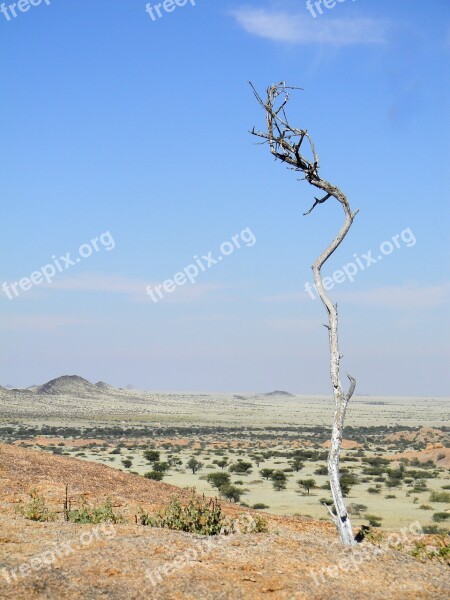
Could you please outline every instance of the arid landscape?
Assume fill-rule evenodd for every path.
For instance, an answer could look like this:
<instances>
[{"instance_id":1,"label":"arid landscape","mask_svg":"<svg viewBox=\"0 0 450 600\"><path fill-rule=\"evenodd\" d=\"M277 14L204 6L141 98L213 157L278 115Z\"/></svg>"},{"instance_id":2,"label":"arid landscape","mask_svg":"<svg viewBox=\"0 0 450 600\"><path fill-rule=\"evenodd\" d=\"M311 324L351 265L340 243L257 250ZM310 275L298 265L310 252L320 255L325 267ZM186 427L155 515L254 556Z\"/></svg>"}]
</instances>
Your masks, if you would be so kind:
<instances>
[{"instance_id":1,"label":"arid landscape","mask_svg":"<svg viewBox=\"0 0 450 600\"><path fill-rule=\"evenodd\" d=\"M450 3L336 0L116 1L0 0L0 44L3 56L0 122L2 155L0 264L0 600L450 600L450 392L448 306L446 188L441 184L449 167L450 105L445 78L450 58Z\"/></svg>"},{"instance_id":2,"label":"arid landscape","mask_svg":"<svg viewBox=\"0 0 450 600\"><path fill-rule=\"evenodd\" d=\"M438 426L445 421L446 400L441 398L416 399L355 397L345 434L341 463L341 480L355 530L363 533L358 549L376 553L345 570L337 566L342 556L350 558L356 550L342 550L325 506L332 503L326 475L326 463L332 408L326 398L297 396L281 391L250 395L164 394L118 389L103 383L93 384L78 376L65 376L28 390L0 389L2 421L0 427L0 494L2 513L1 597L96 598L106 593L112 598L328 598L332 593L339 598L447 598L448 522L450 511L450 465L449 428ZM263 530L208 537L211 546L163 574L155 585L146 573L158 573L201 542L199 535L141 525L141 515L167 509L175 496L188 504L194 488L199 497L217 498L228 519L244 518L261 520ZM64 500L74 507L100 507L111 501L111 510L120 520L106 519L102 527L111 527L84 545L75 542L92 530L92 524L65 521ZM71 539L77 550L36 571L22 565ZM390 591L364 591L382 575ZM51 519L30 518L29 510L52 514ZM16 580L10 573L18 569Z\"/></svg>"}]
</instances>

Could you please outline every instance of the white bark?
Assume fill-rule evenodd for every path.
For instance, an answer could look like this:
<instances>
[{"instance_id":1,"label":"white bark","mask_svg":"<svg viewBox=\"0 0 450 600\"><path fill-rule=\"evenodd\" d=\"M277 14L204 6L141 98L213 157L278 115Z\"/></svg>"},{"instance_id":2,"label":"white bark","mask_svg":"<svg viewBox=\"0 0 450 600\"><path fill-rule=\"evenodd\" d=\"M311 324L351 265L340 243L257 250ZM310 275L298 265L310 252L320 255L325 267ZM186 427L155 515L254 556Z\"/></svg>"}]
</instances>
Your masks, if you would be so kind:
<instances>
[{"instance_id":1,"label":"white bark","mask_svg":"<svg viewBox=\"0 0 450 600\"><path fill-rule=\"evenodd\" d=\"M345 221L336 237L317 259L312 267L315 284L319 295L327 311L328 317L329 346L330 352L330 374L335 404L335 414L332 432L331 443L328 459L328 469L330 484L336 515L330 513L339 532L342 543L349 546L355 545L352 527L344 501L340 484L339 463L345 416L348 403L354 391L356 383L355 379L349 375L350 385L349 392L345 395L340 379L340 358L338 336L338 307L332 303L324 288L321 275L321 269L323 265L341 243L349 230L356 214L352 213L347 199L343 193L333 186L322 180L318 186L342 203L345 215Z\"/></svg>"},{"instance_id":2,"label":"white bark","mask_svg":"<svg viewBox=\"0 0 450 600\"><path fill-rule=\"evenodd\" d=\"M330 375L335 405L335 412L328 463L328 471L336 515L329 509L330 514L339 532L342 543L352 547L355 543L351 523L346 509L340 484L339 469L339 462L345 415L348 403L354 391L356 382L349 374L350 386L348 393L344 393L340 379L340 358L338 338L338 308L331 301L324 288L321 275L321 268L342 242L348 232L357 213L352 213L347 198L338 188L319 177L319 160L312 140L306 130L294 128L289 124L285 111L285 107L289 99L289 92L292 89L282 82L267 88L267 100L263 101L252 85L255 96L266 112L267 132L258 132L253 129L252 133L264 139L274 157L288 164L293 170L303 172L305 181L327 193L322 199L316 198L313 205L305 215L311 213L315 207L333 197L342 205L345 217L344 222L335 238L315 261L312 267L316 288L328 315L328 323L330 358ZM302 144L306 141L309 146L310 159L303 153Z\"/></svg>"}]
</instances>

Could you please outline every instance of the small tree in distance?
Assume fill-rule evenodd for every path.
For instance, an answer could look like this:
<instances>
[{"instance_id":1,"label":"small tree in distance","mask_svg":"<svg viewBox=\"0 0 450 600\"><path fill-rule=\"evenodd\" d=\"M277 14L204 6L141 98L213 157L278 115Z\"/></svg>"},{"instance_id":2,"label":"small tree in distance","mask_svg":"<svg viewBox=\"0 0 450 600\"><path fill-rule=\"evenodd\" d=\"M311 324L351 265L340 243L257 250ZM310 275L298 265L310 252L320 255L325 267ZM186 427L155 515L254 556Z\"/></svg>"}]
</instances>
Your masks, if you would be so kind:
<instances>
[{"instance_id":1,"label":"small tree in distance","mask_svg":"<svg viewBox=\"0 0 450 600\"><path fill-rule=\"evenodd\" d=\"M149 449L144 451L144 458L149 462L155 462L160 460L160 452L155 450Z\"/></svg>"},{"instance_id":2,"label":"small tree in distance","mask_svg":"<svg viewBox=\"0 0 450 600\"><path fill-rule=\"evenodd\" d=\"M192 472L194 474L200 469L203 467L203 463L202 463L193 457L187 462L187 468L189 468Z\"/></svg>"},{"instance_id":3,"label":"small tree in distance","mask_svg":"<svg viewBox=\"0 0 450 600\"><path fill-rule=\"evenodd\" d=\"M291 463L292 468L297 472L298 472L304 467L304 463L302 461L300 457L294 457Z\"/></svg>"},{"instance_id":4,"label":"small tree in distance","mask_svg":"<svg viewBox=\"0 0 450 600\"><path fill-rule=\"evenodd\" d=\"M274 471L274 469L268 468L264 468L260 470L260 476L267 480L270 479L271 476Z\"/></svg>"},{"instance_id":5,"label":"small tree in distance","mask_svg":"<svg viewBox=\"0 0 450 600\"><path fill-rule=\"evenodd\" d=\"M223 472L218 472L212 473L207 475L206 479L211 485L215 487L219 490L226 485L230 485L230 476L228 473L221 471Z\"/></svg>"},{"instance_id":6,"label":"small tree in distance","mask_svg":"<svg viewBox=\"0 0 450 600\"><path fill-rule=\"evenodd\" d=\"M309 495L311 489L315 488L316 486L316 482L315 480L311 478L312 479L299 479L297 483L306 490L307 494Z\"/></svg>"},{"instance_id":7,"label":"small tree in distance","mask_svg":"<svg viewBox=\"0 0 450 600\"><path fill-rule=\"evenodd\" d=\"M274 470L271 475L272 484L275 491L280 491L286 489L287 483L287 477L285 473L283 471L279 470Z\"/></svg>"}]
</instances>

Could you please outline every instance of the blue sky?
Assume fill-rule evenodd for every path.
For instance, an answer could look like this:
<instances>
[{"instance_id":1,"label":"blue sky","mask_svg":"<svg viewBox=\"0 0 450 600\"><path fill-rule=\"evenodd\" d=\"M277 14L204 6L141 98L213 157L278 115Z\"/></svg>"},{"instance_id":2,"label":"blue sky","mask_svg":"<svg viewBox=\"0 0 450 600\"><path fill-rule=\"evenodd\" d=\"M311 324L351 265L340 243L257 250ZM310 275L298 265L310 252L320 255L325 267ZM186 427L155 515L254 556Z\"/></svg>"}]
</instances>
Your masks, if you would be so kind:
<instances>
[{"instance_id":1,"label":"blue sky","mask_svg":"<svg viewBox=\"0 0 450 600\"><path fill-rule=\"evenodd\" d=\"M339 207L328 202L304 218L315 191L271 158L266 147L256 145L247 130L264 126L264 116L251 94L248 79L263 91L267 85L282 80L303 88L293 96L289 109L292 122L312 133L321 162L320 175L341 187L359 214L349 235L323 272L328 275L371 250L376 258L381 244L406 231L391 253L330 292L340 305L342 366L358 379L358 393L382 395L448 395L448 274L450 5L445 1L347 0L312 16L302 0L196 1L152 21L142 0L45 0L12 17L8 4L0 17L3 91L0 110L2 176L0 184L2 203L0 284L18 282L69 252L74 264L53 276L52 283L37 283L9 299L4 290L0 297L1 383L26 386L65 374L155 390L266 391L277 388L305 394L329 392L327 345L323 307L305 293L305 283L312 281L310 265L337 230L342 218ZM154 304L145 289L160 284L193 263L193 255L218 255L220 245L248 227L257 242L239 249ZM83 243L92 246L90 257L74 260ZM96 251L89 241L98 238Z\"/></svg>"}]
</instances>

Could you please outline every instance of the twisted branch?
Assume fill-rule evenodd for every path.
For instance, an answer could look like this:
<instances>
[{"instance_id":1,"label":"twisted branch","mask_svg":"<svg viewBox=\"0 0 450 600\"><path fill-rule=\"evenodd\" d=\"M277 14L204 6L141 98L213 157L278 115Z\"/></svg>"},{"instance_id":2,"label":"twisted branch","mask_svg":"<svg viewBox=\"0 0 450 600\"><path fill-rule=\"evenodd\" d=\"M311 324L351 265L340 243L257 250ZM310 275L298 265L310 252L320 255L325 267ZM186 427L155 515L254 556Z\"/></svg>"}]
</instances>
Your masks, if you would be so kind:
<instances>
[{"instance_id":1,"label":"twisted branch","mask_svg":"<svg viewBox=\"0 0 450 600\"><path fill-rule=\"evenodd\" d=\"M312 267L316 289L328 315L328 326L330 357L330 375L335 403L335 415L328 464L330 482L336 513L333 517L340 534L343 543L350 546L354 544L353 533L343 499L339 477L339 461L345 415L347 406L355 390L356 380L349 374L350 388L344 395L339 373L341 356L339 352L338 335L338 314L337 305L333 304L323 285L321 273L321 268L339 246L347 234L358 211L352 212L347 198L341 190L319 176L319 159L312 139L305 129L298 129L290 124L285 111L289 98L289 92L296 89L281 82L268 87L265 101L250 82L254 95L266 114L267 131L263 132L252 129L251 133L268 143L272 154L275 158L289 165L291 169L302 172L307 182L326 193L322 198L315 197L314 205L303 215L309 215L317 205L325 203L330 197L334 197L342 206L345 218L343 224L335 237L314 262ZM311 156L308 158L303 150L305 139Z\"/></svg>"}]
</instances>

